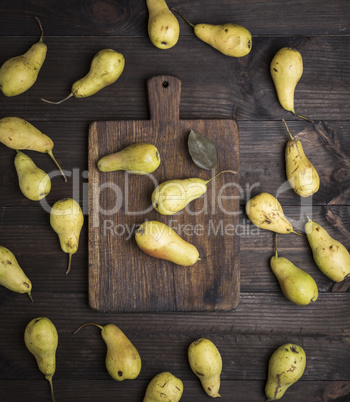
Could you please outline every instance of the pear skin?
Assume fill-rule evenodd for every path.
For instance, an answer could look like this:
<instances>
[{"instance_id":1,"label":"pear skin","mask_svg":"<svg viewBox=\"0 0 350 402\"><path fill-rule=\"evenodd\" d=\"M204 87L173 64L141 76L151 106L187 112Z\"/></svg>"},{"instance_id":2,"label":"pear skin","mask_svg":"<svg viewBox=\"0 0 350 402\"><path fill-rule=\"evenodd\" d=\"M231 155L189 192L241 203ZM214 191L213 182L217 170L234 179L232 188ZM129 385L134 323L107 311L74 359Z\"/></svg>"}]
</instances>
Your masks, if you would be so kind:
<instances>
[{"instance_id":1,"label":"pear skin","mask_svg":"<svg viewBox=\"0 0 350 402\"><path fill-rule=\"evenodd\" d=\"M145 221L135 233L135 239L137 244L143 252L153 257L167 260L182 266L190 266L195 264L199 259L199 253L196 247L183 239L172 229L168 226L158 221Z\"/></svg>"},{"instance_id":2,"label":"pear skin","mask_svg":"<svg viewBox=\"0 0 350 402\"><path fill-rule=\"evenodd\" d=\"M10 59L5 62L0 69L0 88L5 96L10 97L19 95L23 93L33 86L36 81L41 68L45 60L47 51L47 46L43 42L43 30L39 19L35 17L41 29L41 36L39 42L36 43L24 54Z\"/></svg>"},{"instance_id":3,"label":"pear skin","mask_svg":"<svg viewBox=\"0 0 350 402\"><path fill-rule=\"evenodd\" d=\"M265 394L269 401L273 401L281 399L289 387L300 379L305 370L306 364L306 356L304 351L300 346L289 343L281 346L273 353L269 360L268 369L268 377L265 389Z\"/></svg>"},{"instance_id":4,"label":"pear skin","mask_svg":"<svg viewBox=\"0 0 350 402\"><path fill-rule=\"evenodd\" d=\"M219 391L220 387L220 377L222 369L222 359L220 353L214 343L208 339L204 338L200 338L190 344L188 351L188 357L190 366L192 370L200 380L203 388L206 393L213 398L220 397Z\"/></svg>"},{"instance_id":5,"label":"pear skin","mask_svg":"<svg viewBox=\"0 0 350 402\"><path fill-rule=\"evenodd\" d=\"M283 120L291 139L287 142L285 150L286 174L288 180L295 193L302 197L308 197L316 193L320 186L320 181L318 173L313 165L306 156L301 142L293 137L285 121Z\"/></svg>"},{"instance_id":6,"label":"pear skin","mask_svg":"<svg viewBox=\"0 0 350 402\"><path fill-rule=\"evenodd\" d=\"M183 384L181 380L169 372L161 372L154 377L150 382L147 387L145 395L143 402L177 402L181 399L183 392Z\"/></svg>"},{"instance_id":7,"label":"pear skin","mask_svg":"<svg viewBox=\"0 0 350 402\"><path fill-rule=\"evenodd\" d=\"M60 171L65 181L67 181L67 178L55 158L52 151L54 144L50 137L47 136L27 121L21 118L15 117L5 117L0 120L0 142L11 149L20 150L31 150L43 153L47 153L53 160Z\"/></svg>"},{"instance_id":8,"label":"pear skin","mask_svg":"<svg viewBox=\"0 0 350 402\"><path fill-rule=\"evenodd\" d=\"M172 215L182 210L192 201L202 196L207 190L207 184L222 173L228 172L236 174L238 172L232 171L221 171L209 180L205 180L198 178L193 178L178 180L169 180L162 183L154 190L151 197L152 201L152 204L157 211L163 215Z\"/></svg>"},{"instance_id":9,"label":"pear skin","mask_svg":"<svg viewBox=\"0 0 350 402\"><path fill-rule=\"evenodd\" d=\"M50 222L51 226L58 236L62 250L69 255L69 262L66 274L70 273L72 255L77 252L79 244L79 239L84 220L83 214L79 204L73 198L66 198L58 201L52 207L50 214Z\"/></svg>"},{"instance_id":10,"label":"pear skin","mask_svg":"<svg viewBox=\"0 0 350 402\"><path fill-rule=\"evenodd\" d=\"M158 150L154 145L146 143L137 143L130 145L118 152L107 155L103 157L99 160L97 165L99 170L103 172L122 170L126 171L130 173L143 175L151 173L159 167L160 163L160 155Z\"/></svg>"},{"instance_id":11,"label":"pear skin","mask_svg":"<svg viewBox=\"0 0 350 402\"><path fill-rule=\"evenodd\" d=\"M19 186L24 196L31 200L38 201L42 199L48 195L51 189L51 180L48 174L44 171L36 166L32 159L27 155L20 151L17 151L17 154L15 158L14 162L18 177L19 182Z\"/></svg>"},{"instance_id":12,"label":"pear skin","mask_svg":"<svg viewBox=\"0 0 350 402\"><path fill-rule=\"evenodd\" d=\"M270 70L280 104L286 110L295 114L294 99L295 89L303 73L303 61L300 52L295 49L287 47L284 47L277 52L271 61Z\"/></svg>"},{"instance_id":13,"label":"pear skin","mask_svg":"<svg viewBox=\"0 0 350 402\"><path fill-rule=\"evenodd\" d=\"M260 193L248 201L246 205L246 212L251 222L258 227L264 229L283 234L296 233L293 229L292 224L288 221L278 200L269 193Z\"/></svg>"},{"instance_id":14,"label":"pear skin","mask_svg":"<svg viewBox=\"0 0 350 402\"><path fill-rule=\"evenodd\" d=\"M38 317L29 322L25 330L24 337L25 344L29 352L33 354L37 362L39 370L45 375L45 379L49 382L51 390L52 401L55 402L52 379L56 369L56 352L58 344L58 334L55 326L52 321L45 317Z\"/></svg>"},{"instance_id":15,"label":"pear skin","mask_svg":"<svg viewBox=\"0 0 350 402\"><path fill-rule=\"evenodd\" d=\"M8 249L0 245L0 285L1 285L14 292L21 293L27 293L32 301L31 292L32 288L32 284L28 277L27 277L18 263L16 258L12 252Z\"/></svg>"},{"instance_id":16,"label":"pear skin","mask_svg":"<svg viewBox=\"0 0 350 402\"><path fill-rule=\"evenodd\" d=\"M44 102L52 104L58 104L62 103L73 96L77 98L85 98L94 95L102 89L114 83L121 75L125 66L125 59L123 55L112 49L102 49L93 58L88 74L82 78L78 80L72 85L71 92L68 96L61 100L56 102L41 98Z\"/></svg>"},{"instance_id":17,"label":"pear skin","mask_svg":"<svg viewBox=\"0 0 350 402\"><path fill-rule=\"evenodd\" d=\"M164 0L146 0L146 4L149 12L148 27L148 34L151 41L153 45L160 49L168 49L174 47L178 41L180 32L178 20L170 10L167 4Z\"/></svg>"},{"instance_id":18,"label":"pear skin","mask_svg":"<svg viewBox=\"0 0 350 402\"><path fill-rule=\"evenodd\" d=\"M333 281L340 282L350 276L350 254L343 244L331 237L326 230L317 223L309 219L305 226L305 230L308 241L312 251L314 260L319 269L329 278Z\"/></svg>"},{"instance_id":19,"label":"pear skin","mask_svg":"<svg viewBox=\"0 0 350 402\"><path fill-rule=\"evenodd\" d=\"M113 324L108 324L103 326L93 323L84 323L74 333L78 332L83 327L87 325L94 325L101 329L101 335L107 346L107 353L105 363L108 372L112 378L118 381L122 381L129 378L131 380L137 378L141 370L141 358L136 348L119 328Z\"/></svg>"}]
</instances>

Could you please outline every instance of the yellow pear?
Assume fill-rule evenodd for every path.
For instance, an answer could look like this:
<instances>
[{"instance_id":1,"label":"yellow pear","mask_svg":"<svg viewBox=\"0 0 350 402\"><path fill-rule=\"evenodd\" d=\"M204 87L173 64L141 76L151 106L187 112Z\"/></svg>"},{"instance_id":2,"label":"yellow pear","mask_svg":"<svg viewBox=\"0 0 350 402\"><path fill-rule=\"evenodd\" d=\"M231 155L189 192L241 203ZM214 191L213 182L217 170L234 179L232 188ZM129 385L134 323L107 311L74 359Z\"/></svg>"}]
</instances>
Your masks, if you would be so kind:
<instances>
[{"instance_id":1,"label":"yellow pear","mask_svg":"<svg viewBox=\"0 0 350 402\"><path fill-rule=\"evenodd\" d=\"M219 391L220 387L220 377L222 369L222 359L220 353L214 343L208 339L204 338L200 338L190 344L188 351L188 356L190 367L200 380L203 388L206 393L213 398L220 397Z\"/></svg>"},{"instance_id":2,"label":"yellow pear","mask_svg":"<svg viewBox=\"0 0 350 402\"><path fill-rule=\"evenodd\" d=\"M74 96L77 98L85 98L95 94L102 89L114 83L120 76L124 70L125 62L124 56L112 49L102 49L93 58L90 69L87 75L72 84L71 92L67 97L57 102L53 102L42 98L44 102L52 104L59 104Z\"/></svg>"},{"instance_id":3,"label":"yellow pear","mask_svg":"<svg viewBox=\"0 0 350 402\"><path fill-rule=\"evenodd\" d=\"M24 119L16 117L5 117L0 120L0 142L11 149L20 150L31 150L43 153L47 153L55 163L59 169L65 181L67 181L66 177L54 156L52 151L54 144L50 138Z\"/></svg>"},{"instance_id":4,"label":"yellow pear","mask_svg":"<svg viewBox=\"0 0 350 402\"><path fill-rule=\"evenodd\" d=\"M278 281L282 291L286 298L295 304L304 306L316 301L318 297L318 287L313 277L303 270L295 266L291 261L286 258L278 256L277 247L277 239L276 241L276 250L275 255L270 260L270 265L271 269Z\"/></svg>"},{"instance_id":5,"label":"yellow pear","mask_svg":"<svg viewBox=\"0 0 350 402\"><path fill-rule=\"evenodd\" d=\"M343 244L331 237L326 230L317 223L309 219L305 226L305 230L308 241L312 251L314 260L319 269L328 277L333 281L340 282L344 280L345 278L350 276L350 254Z\"/></svg>"},{"instance_id":6,"label":"yellow pear","mask_svg":"<svg viewBox=\"0 0 350 402\"><path fill-rule=\"evenodd\" d=\"M5 62L0 69L0 87L3 93L8 97L20 95L33 86L37 79L40 70L45 60L47 51L47 46L43 42L43 30L39 19L35 17L41 29L41 35L40 40L36 43L24 54L10 59Z\"/></svg>"},{"instance_id":7,"label":"yellow pear","mask_svg":"<svg viewBox=\"0 0 350 402\"><path fill-rule=\"evenodd\" d=\"M154 377L150 382L147 387L145 395L143 402L177 402L181 399L183 392L183 384L181 380L169 372L161 372Z\"/></svg>"},{"instance_id":8,"label":"yellow pear","mask_svg":"<svg viewBox=\"0 0 350 402\"><path fill-rule=\"evenodd\" d=\"M276 90L279 101L282 107L286 110L295 114L294 103L294 97L295 89L303 73L303 61L300 52L295 49L287 47L284 47L277 52L273 58L270 67L270 71Z\"/></svg>"},{"instance_id":9,"label":"yellow pear","mask_svg":"<svg viewBox=\"0 0 350 402\"><path fill-rule=\"evenodd\" d=\"M0 285L1 285L14 292L21 293L27 293L31 300L32 300L31 292L32 288L31 282L25 274L22 269L19 265L16 258L12 252L8 249L0 245Z\"/></svg>"},{"instance_id":10,"label":"yellow pear","mask_svg":"<svg viewBox=\"0 0 350 402\"><path fill-rule=\"evenodd\" d=\"M52 379L56 368L56 352L58 344L58 334L55 326L50 319L43 317L38 317L29 322L25 330L24 337L25 344L27 348L34 356L37 362L40 372L45 375L45 379L49 382L51 390L52 401L55 402Z\"/></svg>"},{"instance_id":11,"label":"yellow pear","mask_svg":"<svg viewBox=\"0 0 350 402\"><path fill-rule=\"evenodd\" d=\"M196 263L199 259L199 253L196 247L183 239L172 229L168 226L158 221L145 221L138 229L135 234L135 239L137 244L143 252L153 257L167 260L179 265L186 266L190 266Z\"/></svg>"},{"instance_id":12,"label":"yellow pear","mask_svg":"<svg viewBox=\"0 0 350 402\"><path fill-rule=\"evenodd\" d=\"M113 324L108 324L103 326L93 323L84 323L74 333L78 332L83 327L87 325L94 325L101 329L101 335L107 346L107 353L105 363L108 372L112 378L118 381L122 381L126 379L135 379L139 374L141 370L141 359L138 351L122 331L118 327Z\"/></svg>"},{"instance_id":13,"label":"yellow pear","mask_svg":"<svg viewBox=\"0 0 350 402\"><path fill-rule=\"evenodd\" d=\"M103 172L107 172L119 170L124 170L130 173L139 174L148 174L154 171L159 167L160 161L160 155L158 150L154 145L147 143L137 143L130 145L118 152L107 155L103 157L99 160L97 165L99 170Z\"/></svg>"},{"instance_id":14,"label":"yellow pear","mask_svg":"<svg viewBox=\"0 0 350 402\"><path fill-rule=\"evenodd\" d=\"M251 222L258 227L264 229L283 234L294 233L299 234L294 231L292 225L285 216L280 203L275 197L268 193L260 193L248 201L246 205L246 212Z\"/></svg>"},{"instance_id":15,"label":"yellow pear","mask_svg":"<svg viewBox=\"0 0 350 402\"><path fill-rule=\"evenodd\" d=\"M14 162L18 177L19 181L19 186L23 194L29 199L34 201L38 201L44 198L50 192L51 188L51 180L48 174L44 171L36 166L32 159L27 155L20 151L17 151L17 154L15 158Z\"/></svg>"},{"instance_id":16,"label":"yellow pear","mask_svg":"<svg viewBox=\"0 0 350 402\"><path fill-rule=\"evenodd\" d=\"M179 24L177 19L174 15L169 9L167 3L163 0L146 0L147 7L149 12L148 27L148 31L149 37L154 46L160 49L168 49L176 45L178 41L180 32Z\"/></svg>"},{"instance_id":17,"label":"yellow pear","mask_svg":"<svg viewBox=\"0 0 350 402\"><path fill-rule=\"evenodd\" d=\"M236 174L237 172L228 170L217 173L215 176L208 180L204 180L199 178L193 178L178 180L169 180L162 183L154 190L151 197L152 201L152 204L157 211L163 215L172 215L184 209L188 203L202 196L207 190L207 184L222 173L228 172Z\"/></svg>"},{"instance_id":18,"label":"yellow pear","mask_svg":"<svg viewBox=\"0 0 350 402\"><path fill-rule=\"evenodd\" d=\"M285 150L286 174L288 180L295 193L302 197L309 197L318 191L320 184L319 176L316 170L305 154L301 142L293 137L284 119L283 120L291 138L287 143Z\"/></svg>"},{"instance_id":19,"label":"yellow pear","mask_svg":"<svg viewBox=\"0 0 350 402\"><path fill-rule=\"evenodd\" d=\"M81 209L78 203L73 198L65 198L56 202L53 206L50 213L50 223L52 228L58 235L61 247L64 252L69 254L69 262L66 274L70 273L72 255L77 252L78 249L80 233L84 222L84 217Z\"/></svg>"},{"instance_id":20,"label":"yellow pear","mask_svg":"<svg viewBox=\"0 0 350 402\"><path fill-rule=\"evenodd\" d=\"M306 364L306 356L304 351L300 346L289 343L281 346L273 353L269 360L268 369L268 377L265 389L265 394L269 401L273 401L281 399L281 398L289 387L300 379L304 372Z\"/></svg>"}]
</instances>

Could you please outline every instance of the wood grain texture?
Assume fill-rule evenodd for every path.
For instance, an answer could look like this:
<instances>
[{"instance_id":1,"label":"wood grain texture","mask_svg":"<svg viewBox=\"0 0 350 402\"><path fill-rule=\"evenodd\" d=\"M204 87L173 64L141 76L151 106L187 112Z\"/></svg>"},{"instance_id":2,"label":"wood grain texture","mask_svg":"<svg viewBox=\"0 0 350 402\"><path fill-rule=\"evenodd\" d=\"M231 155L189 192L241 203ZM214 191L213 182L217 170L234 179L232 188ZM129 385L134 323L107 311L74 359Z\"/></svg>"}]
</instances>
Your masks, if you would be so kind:
<instances>
[{"instance_id":1,"label":"wood grain texture","mask_svg":"<svg viewBox=\"0 0 350 402\"><path fill-rule=\"evenodd\" d=\"M89 244L89 290L91 307L101 311L183 311L232 310L239 302L239 240L233 230L239 219L239 199L237 189L240 176L228 173L217 178L209 184L204 203L197 199L184 211L169 217L162 216L151 207L151 195L154 188L165 180L194 177L213 177L193 164L188 152L187 141L190 130L194 129L203 134L214 143L220 156L217 171L229 169L239 172L239 143L237 125L233 120L179 120L181 92L181 80L172 76L158 76L148 80L148 90L151 119L146 121L122 121L95 123L91 126L89 141L89 203L90 207ZM134 233L137 227L146 220L158 220L170 226L183 238L198 247L201 260L190 268L176 267L172 262L151 258L135 247ZM102 156L118 151L131 143L149 142L157 146L161 157L161 167L147 178L137 175L125 175L121 172L100 173L95 164ZM225 236L227 230L231 230L231 236ZM118 190L113 183L118 185Z\"/></svg>"}]
</instances>

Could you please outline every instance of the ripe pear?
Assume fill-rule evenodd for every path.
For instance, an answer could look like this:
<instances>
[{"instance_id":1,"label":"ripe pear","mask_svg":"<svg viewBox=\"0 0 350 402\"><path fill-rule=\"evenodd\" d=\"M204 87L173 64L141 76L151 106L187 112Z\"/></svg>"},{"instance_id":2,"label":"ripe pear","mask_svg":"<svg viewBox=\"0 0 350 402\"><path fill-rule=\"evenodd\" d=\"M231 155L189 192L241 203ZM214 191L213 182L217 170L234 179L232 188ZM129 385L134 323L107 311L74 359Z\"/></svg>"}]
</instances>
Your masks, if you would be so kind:
<instances>
[{"instance_id":1,"label":"ripe pear","mask_svg":"<svg viewBox=\"0 0 350 402\"><path fill-rule=\"evenodd\" d=\"M203 388L206 393L213 398L220 397L219 391L220 385L220 377L222 369L222 359L220 353L214 343L208 339L204 338L200 338L190 344L188 351L188 356L190 367L200 380Z\"/></svg>"},{"instance_id":2,"label":"ripe pear","mask_svg":"<svg viewBox=\"0 0 350 402\"><path fill-rule=\"evenodd\" d=\"M316 301L318 297L318 287L313 277L303 270L295 266L291 261L286 258L278 256L277 245L275 255L270 260L270 266L279 283L282 291L286 298L292 302L298 305L304 306Z\"/></svg>"},{"instance_id":3,"label":"ripe pear","mask_svg":"<svg viewBox=\"0 0 350 402\"><path fill-rule=\"evenodd\" d=\"M168 226L158 221L145 221L138 229L135 234L135 239L137 244L143 252L153 257L167 260L182 266L190 266L194 264L199 260L199 253L196 247L183 239L172 229Z\"/></svg>"},{"instance_id":4,"label":"ripe pear","mask_svg":"<svg viewBox=\"0 0 350 402\"><path fill-rule=\"evenodd\" d=\"M294 97L295 89L303 73L303 61L300 52L295 49L287 47L284 47L276 53L271 62L270 71L277 93L278 98L281 105L284 109L295 114L294 103Z\"/></svg>"},{"instance_id":5,"label":"ripe pear","mask_svg":"<svg viewBox=\"0 0 350 402\"><path fill-rule=\"evenodd\" d=\"M61 247L64 252L69 254L69 262L66 274L70 273L72 255L78 251L79 239L84 220L84 217L81 209L78 203L73 198L65 198L56 202L53 206L50 213L50 223L52 228L58 235Z\"/></svg>"},{"instance_id":6,"label":"ripe pear","mask_svg":"<svg viewBox=\"0 0 350 402\"><path fill-rule=\"evenodd\" d=\"M32 284L19 265L16 258L12 252L8 249L0 245L0 285L1 285L14 292L21 293L27 293L30 299L33 301L31 296Z\"/></svg>"},{"instance_id":7,"label":"ripe pear","mask_svg":"<svg viewBox=\"0 0 350 402\"><path fill-rule=\"evenodd\" d=\"M72 84L71 92L67 97L57 102L53 102L42 98L44 102L52 104L59 104L74 96L77 98L85 98L95 94L102 89L114 83L119 78L123 71L125 66L125 60L123 55L112 49L102 49L93 58L90 69L87 75Z\"/></svg>"},{"instance_id":8,"label":"ripe pear","mask_svg":"<svg viewBox=\"0 0 350 402\"><path fill-rule=\"evenodd\" d=\"M274 352L270 358L268 366L268 377L265 389L265 394L269 401L279 400L285 393L289 387L300 379L304 372L306 364L306 356L304 351L300 346L289 343L281 346Z\"/></svg>"},{"instance_id":9,"label":"ripe pear","mask_svg":"<svg viewBox=\"0 0 350 402\"><path fill-rule=\"evenodd\" d=\"M264 229L283 234L294 233L299 234L293 230L292 224L288 221L278 200L269 193L260 193L248 201L246 205L246 212L251 222L258 227Z\"/></svg>"},{"instance_id":10,"label":"ripe pear","mask_svg":"<svg viewBox=\"0 0 350 402\"><path fill-rule=\"evenodd\" d=\"M41 35L40 40L36 43L24 54L10 59L5 62L0 69L0 88L4 94L6 96L10 97L19 95L23 93L33 86L37 79L40 70L45 60L47 51L47 46L43 42L43 30L39 19L35 17L41 30Z\"/></svg>"},{"instance_id":11,"label":"ripe pear","mask_svg":"<svg viewBox=\"0 0 350 402\"><path fill-rule=\"evenodd\" d=\"M183 392L183 384L181 380L169 372L161 372L154 377L150 382L147 387L145 395L143 402L177 402L181 399Z\"/></svg>"},{"instance_id":12,"label":"ripe pear","mask_svg":"<svg viewBox=\"0 0 350 402\"><path fill-rule=\"evenodd\" d=\"M107 172L119 170L124 170L130 173L139 174L141 175L150 173L156 170L160 164L160 155L158 150L154 145L147 143L137 143L130 145L118 152L107 155L103 157L99 160L97 165L99 170L103 172Z\"/></svg>"},{"instance_id":13,"label":"ripe pear","mask_svg":"<svg viewBox=\"0 0 350 402\"><path fill-rule=\"evenodd\" d=\"M345 278L350 276L350 254L343 244L331 237L326 230L317 223L309 219L305 226L306 235L310 246L312 250L314 260L319 269L329 278L333 281L340 282L344 280Z\"/></svg>"},{"instance_id":14,"label":"ripe pear","mask_svg":"<svg viewBox=\"0 0 350 402\"><path fill-rule=\"evenodd\" d=\"M112 378L118 381L122 381L126 379L135 379L139 374L141 370L141 359L138 351L122 331L118 327L113 324L108 324L103 326L93 323L84 323L74 333L78 332L83 327L87 325L94 325L101 329L101 335L107 346L107 353L105 362L108 373L110 374Z\"/></svg>"},{"instance_id":15,"label":"ripe pear","mask_svg":"<svg viewBox=\"0 0 350 402\"><path fill-rule=\"evenodd\" d=\"M245 27L236 24L228 23L219 25L215 25L204 23L200 23L195 25L188 21L184 16L179 13L181 16L194 30L195 35L201 40L227 56L240 58L250 53L252 46L252 35Z\"/></svg>"},{"instance_id":16,"label":"ripe pear","mask_svg":"<svg viewBox=\"0 0 350 402\"><path fill-rule=\"evenodd\" d=\"M160 49L168 49L176 45L178 41L180 32L179 24L177 19L174 15L169 9L167 3L163 0L146 0L147 7L149 12L148 27L148 31L149 37L154 46Z\"/></svg>"},{"instance_id":17,"label":"ripe pear","mask_svg":"<svg viewBox=\"0 0 350 402\"><path fill-rule=\"evenodd\" d=\"M162 183L154 190L151 197L152 201L152 204L157 211L163 215L172 215L184 209L188 203L202 196L207 190L207 184L222 173L228 172L236 174L237 172L228 170L219 172L215 176L208 180L204 180L199 178L193 178L178 180L169 180Z\"/></svg>"},{"instance_id":18,"label":"ripe pear","mask_svg":"<svg viewBox=\"0 0 350 402\"><path fill-rule=\"evenodd\" d=\"M52 152L54 145L53 141L39 130L27 121L21 118L15 117L5 117L0 120L0 142L11 149L20 150L31 150L43 153L47 153L55 163L59 169L65 181L68 181L60 166L56 160Z\"/></svg>"},{"instance_id":19,"label":"ripe pear","mask_svg":"<svg viewBox=\"0 0 350 402\"><path fill-rule=\"evenodd\" d=\"M51 180L48 174L44 171L36 166L32 159L27 155L20 151L17 151L17 154L15 158L14 162L18 177L19 181L19 186L24 196L33 201L38 201L42 199L47 196L51 189Z\"/></svg>"},{"instance_id":20,"label":"ripe pear","mask_svg":"<svg viewBox=\"0 0 350 402\"><path fill-rule=\"evenodd\" d=\"M284 119L283 120L291 139L286 144L285 152L286 174L288 180L295 193L302 197L309 197L318 191L320 184L319 176L314 166L305 155L301 142L293 137Z\"/></svg>"},{"instance_id":21,"label":"ripe pear","mask_svg":"<svg viewBox=\"0 0 350 402\"><path fill-rule=\"evenodd\" d=\"M51 390L52 401L55 402L52 379L56 368L56 352L58 344L58 334L55 326L50 319L43 317L39 317L30 321L25 330L24 339L27 349L33 354L37 362L39 370L45 375L45 379L49 382Z\"/></svg>"}]
</instances>

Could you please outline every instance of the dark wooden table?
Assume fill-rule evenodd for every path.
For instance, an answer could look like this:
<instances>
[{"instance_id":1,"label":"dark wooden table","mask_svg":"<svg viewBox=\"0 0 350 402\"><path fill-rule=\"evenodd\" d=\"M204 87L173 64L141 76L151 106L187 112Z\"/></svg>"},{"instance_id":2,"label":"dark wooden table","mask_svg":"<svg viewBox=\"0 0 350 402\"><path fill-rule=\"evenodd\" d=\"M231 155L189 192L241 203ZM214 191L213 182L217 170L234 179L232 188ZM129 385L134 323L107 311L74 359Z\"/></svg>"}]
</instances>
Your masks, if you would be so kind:
<instances>
[{"instance_id":1,"label":"dark wooden table","mask_svg":"<svg viewBox=\"0 0 350 402\"><path fill-rule=\"evenodd\" d=\"M235 59L224 56L195 37L190 27L180 20L181 34L178 45L164 52L152 46L147 34L147 12L145 1L137 0L38 1L0 0L0 62L24 52L39 38L35 16L39 17L44 27L48 54L36 84L24 94L11 98L0 96L0 117L15 116L24 118L52 137L55 143L55 156L70 174L68 184L56 176L47 202L51 205L60 198L75 196L85 211L85 224L70 275L65 275L67 260L49 223L49 215L40 204L29 201L20 192L13 163L15 152L0 145L0 244L12 250L33 284L33 303L25 296L0 288L0 401L50 401L49 387L24 344L23 335L27 323L34 317L47 316L54 322L60 335L54 384L57 401L141 401L150 378L162 371L170 371L184 381L183 401L200 401L209 400L188 365L187 349L192 340L206 336L216 344L223 358L221 394L223 401L263 402L268 360L274 350L283 343L293 342L303 347L307 356L306 370L302 378L286 392L283 401L313 402L328 401L350 401L350 280L335 284L317 269L305 238L293 235L279 236L280 253L311 274L319 286L319 299L311 306L299 307L285 299L269 267L269 259L273 254L273 234L250 225L243 207L251 196L263 191L277 195L289 219L293 219L297 229L302 229L308 213L349 249L350 244L350 11L347 0L323 1L249 1L174 0L167 3L182 11L192 22L224 23L230 21L246 26L253 34L253 49L247 57ZM241 293L239 306L231 312L193 313L100 313L90 309L88 297L87 165L89 124L97 120L128 120L149 118L146 85L147 79L160 74L175 75L182 79L181 119L232 118L238 121L240 135L241 185L241 226L236 228L240 237ZM97 329L88 328L73 336L72 332L85 321L117 324L133 342L142 357L142 369L138 379L120 383L111 379L105 369L105 346ZM126 61L125 71L116 83L88 99L72 99L58 106L42 103L41 97L57 100L67 95L73 82L87 73L93 54L104 48L112 48L124 54ZM309 201L302 200L285 186L284 147L288 138L281 118L286 119L293 133L302 140L306 152L321 176L321 189ZM304 73L295 93L296 111L314 120L314 124L298 119L280 107L269 73L270 61L278 49L285 46L296 47L303 55ZM47 155L35 154L35 161L48 172L55 168Z\"/></svg>"}]
</instances>

